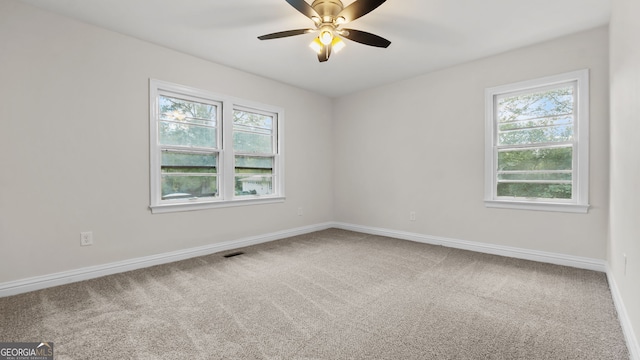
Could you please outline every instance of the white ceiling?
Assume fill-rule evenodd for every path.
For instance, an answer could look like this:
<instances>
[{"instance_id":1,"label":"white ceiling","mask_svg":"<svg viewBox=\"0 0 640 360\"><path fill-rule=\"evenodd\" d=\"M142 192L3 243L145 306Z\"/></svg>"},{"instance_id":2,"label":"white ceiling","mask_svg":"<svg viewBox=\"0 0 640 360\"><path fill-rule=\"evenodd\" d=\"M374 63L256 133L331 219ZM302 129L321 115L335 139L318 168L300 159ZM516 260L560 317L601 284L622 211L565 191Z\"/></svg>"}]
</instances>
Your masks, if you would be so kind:
<instances>
[{"instance_id":1,"label":"white ceiling","mask_svg":"<svg viewBox=\"0 0 640 360\"><path fill-rule=\"evenodd\" d=\"M26 3L221 64L333 97L400 80L453 65L587 29L608 24L612 0L388 0L372 12L350 23L348 27L377 34L393 42L387 49L371 47L345 40L347 47L324 63L319 63L316 55L308 46L315 35L309 34L279 39L260 41L257 36L278 31L313 27L313 23L283 0L20 0ZM345 7L354 1L345 0Z\"/></svg>"}]
</instances>

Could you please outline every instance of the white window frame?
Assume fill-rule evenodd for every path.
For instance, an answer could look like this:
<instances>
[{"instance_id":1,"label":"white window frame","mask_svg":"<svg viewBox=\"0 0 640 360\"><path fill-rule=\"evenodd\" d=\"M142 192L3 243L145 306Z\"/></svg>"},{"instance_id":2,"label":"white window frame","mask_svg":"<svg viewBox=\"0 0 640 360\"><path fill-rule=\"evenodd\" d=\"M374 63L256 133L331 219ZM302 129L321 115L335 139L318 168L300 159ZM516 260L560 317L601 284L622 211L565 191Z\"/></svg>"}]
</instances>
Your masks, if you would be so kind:
<instances>
[{"instance_id":1,"label":"white window frame","mask_svg":"<svg viewBox=\"0 0 640 360\"><path fill-rule=\"evenodd\" d=\"M262 104L155 79L149 79L150 125L150 209L152 213L161 213L196 210L236 206L283 202L285 200L284 185L283 132L284 110L279 107ZM161 94L210 103L220 104L222 111L217 124L217 148L218 160L217 168L218 184L218 196L211 198L195 198L163 200L161 196L161 156L163 146L159 143L158 121L159 113L158 98ZM233 147L233 111L237 108L253 110L260 113L274 114L274 146L273 193L268 195L250 195L236 196L234 191L235 181L235 153Z\"/></svg>"},{"instance_id":2,"label":"white window frame","mask_svg":"<svg viewBox=\"0 0 640 360\"><path fill-rule=\"evenodd\" d=\"M485 89L485 190L484 201L486 207L516 209L581 213L587 213L589 208L589 73L588 69L576 71L510 84L493 87ZM574 138L572 143L573 151L572 186L572 199L511 198L497 196L497 120L496 116L497 108L497 97L505 94L534 91L546 87L574 82L576 90L575 101Z\"/></svg>"}]
</instances>

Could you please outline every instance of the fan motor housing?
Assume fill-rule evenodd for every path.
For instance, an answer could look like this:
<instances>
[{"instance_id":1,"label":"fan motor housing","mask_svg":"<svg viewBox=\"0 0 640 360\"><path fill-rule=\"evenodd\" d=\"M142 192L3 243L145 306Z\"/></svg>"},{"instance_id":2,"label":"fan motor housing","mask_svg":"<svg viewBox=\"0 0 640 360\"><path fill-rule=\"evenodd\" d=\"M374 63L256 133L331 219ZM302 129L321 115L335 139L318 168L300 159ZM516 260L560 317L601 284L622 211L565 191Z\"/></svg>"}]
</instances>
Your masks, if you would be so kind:
<instances>
[{"instance_id":1,"label":"fan motor housing","mask_svg":"<svg viewBox=\"0 0 640 360\"><path fill-rule=\"evenodd\" d=\"M343 8L343 3L339 0L314 0L311 6L322 18L329 16L334 19L340 12Z\"/></svg>"}]
</instances>

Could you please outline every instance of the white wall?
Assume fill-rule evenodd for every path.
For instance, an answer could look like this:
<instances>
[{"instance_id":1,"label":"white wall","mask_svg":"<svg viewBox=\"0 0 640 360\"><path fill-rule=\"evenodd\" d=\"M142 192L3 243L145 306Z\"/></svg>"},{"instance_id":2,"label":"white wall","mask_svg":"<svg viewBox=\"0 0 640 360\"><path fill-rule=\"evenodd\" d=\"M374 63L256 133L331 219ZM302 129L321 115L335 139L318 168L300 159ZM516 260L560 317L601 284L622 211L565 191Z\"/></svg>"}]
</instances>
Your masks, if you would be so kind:
<instances>
[{"instance_id":1,"label":"white wall","mask_svg":"<svg viewBox=\"0 0 640 360\"><path fill-rule=\"evenodd\" d=\"M225 67L69 19L10 0L0 2L0 162L4 167L0 181L0 282L173 251L334 220L347 223L600 259L605 259L608 209L608 30L601 28L491 57L334 100ZM286 203L180 213L151 215L149 211L148 126L148 78L174 82L285 108L285 146L287 199ZM589 214L566 214L484 208L483 200L484 88L573 70L591 68L591 206ZM93 230L96 244L91 247L79 247L79 232ZM409 222L408 213L416 210L417 221ZM297 207L304 207L304 217L297 216Z\"/></svg>"},{"instance_id":2,"label":"white wall","mask_svg":"<svg viewBox=\"0 0 640 360\"><path fill-rule=\"evenodd\" d=\"M314 224L332 221L332 168L330 99L276 82L221 66L112 32L65 18L10 0L1 0L0 5L0 226L0 283L25 278L205 245ZM239 207L201 211L152 215L149 210L149 176L148 83L150 77L285 108L286 203ZM79 231L93 231L95 246L80 248ZM303 207L305 216L297 216L297 207Z\"/></svg>"},{"instance_id":3,"label":"white wall","mask_svg":"<svg viewBox=\"0 0 640 360\"><path fill-rule=\"evenodd\" d=\"M609 147L608 106L608 29L603 27L442 70L404 81L368 90L335 100L334 104L335 201L335 219L340 222L434 236L536 250L604 260L606 256L608 205L608 151ZM488 87L576 70L590 68L591 121L590 208L588 215L485 208L483 201L484 165L484 90ZM417 221L409 221L409 211L416 211Z\"/></svg>"},{"instance_id":4,"label":"white wall","mask_svg":"<svg viewBox=\"0 0 640 360\"><path fill-rule=\"evenodd\" d=\"M610 200L611 204L610 219L610 242L608 260L612 277L617 285L635 335L635 345L636 357L640 357L640 281L640 90L640 21L640 3L636 0L614 0L610 27L611 127L611 154L610 177L611 187ZM627 264L625 273L623 253L627 255Z\"/></svg>"}]
</instances>

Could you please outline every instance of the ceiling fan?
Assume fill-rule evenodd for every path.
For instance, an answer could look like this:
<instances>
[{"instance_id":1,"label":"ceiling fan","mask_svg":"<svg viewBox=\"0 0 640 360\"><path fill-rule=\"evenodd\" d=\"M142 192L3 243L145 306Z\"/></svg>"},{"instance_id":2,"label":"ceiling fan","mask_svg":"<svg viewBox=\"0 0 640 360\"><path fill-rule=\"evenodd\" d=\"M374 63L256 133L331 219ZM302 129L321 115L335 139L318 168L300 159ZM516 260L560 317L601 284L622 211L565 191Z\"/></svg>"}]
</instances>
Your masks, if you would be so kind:
<instances>
[{"instance_id":1,"label":"ceiling fan","mask_svg":"<svg viewBox=\"0 0 640 360\"><path fill-rule=\"evenodd\" d=\"M345 8L340 0L314 0L310 6L305 0L285 0L294 8L314 22L316 28L288 30L259 36L258 39L263 40L273 39L318 32L320 33L309 46L318 53L318 61L323 62L328 60L332 50L336 53L342 49L345 45L341 37L363 44L376 47L387 48L392 42L374 34L359 30L342 28L342 26L372 11L387 0L356 0Z\"/></svg>"}]
</instances>

